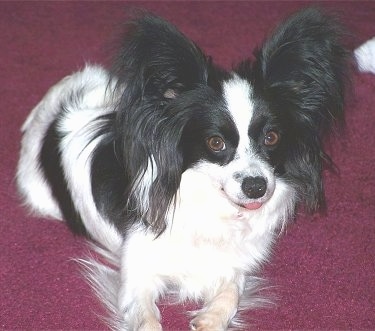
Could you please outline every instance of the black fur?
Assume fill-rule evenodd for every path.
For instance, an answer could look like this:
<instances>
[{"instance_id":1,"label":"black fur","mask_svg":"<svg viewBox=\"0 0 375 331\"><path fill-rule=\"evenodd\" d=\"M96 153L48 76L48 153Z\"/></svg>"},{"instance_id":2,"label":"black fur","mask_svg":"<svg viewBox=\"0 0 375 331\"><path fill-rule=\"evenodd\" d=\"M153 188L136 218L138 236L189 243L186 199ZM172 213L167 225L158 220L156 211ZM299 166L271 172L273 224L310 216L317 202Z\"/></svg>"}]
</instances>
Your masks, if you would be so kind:
<instances>
[{"instance_id":1,"label":"black fur","mask_svg":"<svg viewBox=\"0 0 375 331\"><path fill-rule=\"evenodd\" d=\"M63 138L57 129L59 121L59 116L50 126L44 139L40 155L40 163L45 176L49 182L52 189L52 194L58 203L63 216L72 232L81 235L87 235L85 227L79 214L76 210L69 190L66 182L61 158L60 145L61 139Z\"/></svg>"},{"instance_id":2,"label":"black fur","mask_svg":"<svg viewBox=\"0 0 375 331\"><path fill-rule=\"evenodd\" d=\"M258 124L262 121L281 132L282 141L277 150L270 152L271 160L280 174L295 186L301 200L310 211L315 211L324 205L324 194L321 173L325 163L331 166L331 161L328 155L323 151L322 138L332 127L333 123L344 123L344 100L347 78L346 63L348 54L342 44L343 31L333 18L314 8L309 8L293 16L278 28L256 53L256 61L252 64L247 61L241 64L238 69L240 74L252 81L255 90L254 94L258 102ZM249 132L253 132L252 127Z\"/></svg>"},{"instance_id":3,"label":"black fur","mask_svg":"<svg viewBox=\"0 0 375 331\"><path fill-rule=\"evenodd\" d=\"M114 121L114 151L124 173L129 180L123 193L124 201L128 201L125 213L130 224L141 219L157 233L162 233L165 225L165 216L172 203L180 181L182 170L187 167L187 161L182 159L181 150L186 147L179 143L186 124L191 121L194 105L181 109L181 98L185 98L192 91L203 98L208 97L221 85L217 81L226 75L225 71L215 68L196 45L191 42L170 24L153 15L147 15L131 24L121 51L112 68L112 74L117 81L117 93L121 93L121 99L118 105L117 117ZM132 194L137 188L137 181L146 171L151 155L158 170L155 180L150 190L150 205L148 209L140 212L132 198ZM118 214L125 214L122 207ZM94 162L93 173L98 162ZM94 190L95 197L101 195ZM171 112L176 114L171 120ZM207 88L209 83L213 88Z\"/></svg>"}]
</instances>

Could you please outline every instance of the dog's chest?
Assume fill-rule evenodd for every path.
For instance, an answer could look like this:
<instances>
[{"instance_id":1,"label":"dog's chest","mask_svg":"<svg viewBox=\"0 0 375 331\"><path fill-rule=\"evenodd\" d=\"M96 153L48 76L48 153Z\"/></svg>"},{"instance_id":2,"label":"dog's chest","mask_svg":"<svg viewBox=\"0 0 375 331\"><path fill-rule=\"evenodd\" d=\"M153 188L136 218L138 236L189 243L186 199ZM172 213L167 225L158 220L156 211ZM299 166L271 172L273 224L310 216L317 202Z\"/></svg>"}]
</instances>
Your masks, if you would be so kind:
<instances>
[{"instance_id":1,"label":"dog's chest","mask_svg":"<svg viewBox=\"0 0 375 331\"><path fill-rule=\"evenodd\" d=\"M175 223L176 227L171 231L167 231L161 236L156 239L143 233L139 233L128 242L128 249L137 249L137 265L142 258L142 273L146 273L168 284L177 285L180 298L193 297L198 297L207 291L211 291L222 282L233 282L242 274L252 271L265 259L271 239L268 235L262 236L252 232L252 228L245 224L234 226L224 226L225 230L217 231L214 236L203 235L186 227L180 227Z\"/></svg>"}]
</instances>

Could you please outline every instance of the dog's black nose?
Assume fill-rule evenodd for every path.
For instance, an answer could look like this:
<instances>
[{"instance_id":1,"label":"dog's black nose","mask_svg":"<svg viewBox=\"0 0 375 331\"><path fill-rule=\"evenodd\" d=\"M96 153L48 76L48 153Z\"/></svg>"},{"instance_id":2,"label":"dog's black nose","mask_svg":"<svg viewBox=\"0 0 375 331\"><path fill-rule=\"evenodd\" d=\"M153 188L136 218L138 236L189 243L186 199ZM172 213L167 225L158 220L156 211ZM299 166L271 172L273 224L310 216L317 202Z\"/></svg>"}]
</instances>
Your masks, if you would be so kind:
<instances>
[{"instance_id":1,"label":"dog's black nose","mask_svg":"<svg viewBox=\"0 0 375 331\"><path fill-rule=\"evenodd\" d=\"M259 177L248 177L244 178L244 179L241 186L243 191L246 195L248 197L252 199L256 199L262 197L266 193L267 187L267 181L262 177L257 176Z\"/></svg>"}]
</instances>

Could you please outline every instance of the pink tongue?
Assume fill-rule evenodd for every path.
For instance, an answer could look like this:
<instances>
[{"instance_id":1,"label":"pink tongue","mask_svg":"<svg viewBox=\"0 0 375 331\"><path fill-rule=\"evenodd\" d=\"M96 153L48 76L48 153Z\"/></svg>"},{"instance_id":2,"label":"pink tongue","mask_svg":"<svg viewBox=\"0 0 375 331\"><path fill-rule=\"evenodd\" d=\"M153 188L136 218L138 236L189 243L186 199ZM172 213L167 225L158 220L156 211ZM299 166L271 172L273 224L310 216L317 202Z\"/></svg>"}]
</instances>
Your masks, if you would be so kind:
<instances>
[{"instance_id":1,"label":"pink tongue","mask_svg":"<svg viewBox=\"0 0 375 331\"><path fill-rule=\"evenodd\" d=\"M259 209L262 205L262 203L258 202L254 202L250 203L243 205L243 207L249 210L254 210Z\"/></svg>"}]
</instances>

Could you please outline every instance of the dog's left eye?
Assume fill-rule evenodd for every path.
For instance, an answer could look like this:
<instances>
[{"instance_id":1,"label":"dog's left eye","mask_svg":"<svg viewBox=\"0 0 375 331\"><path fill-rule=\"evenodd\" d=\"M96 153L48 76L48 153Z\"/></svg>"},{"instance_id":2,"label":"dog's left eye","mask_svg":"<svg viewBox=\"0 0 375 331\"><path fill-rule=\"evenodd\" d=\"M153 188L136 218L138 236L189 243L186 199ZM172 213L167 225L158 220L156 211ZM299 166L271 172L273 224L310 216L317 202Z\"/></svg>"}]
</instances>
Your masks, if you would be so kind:
<instances>
[{"instance_id":1,"label":"dog's left eye","mask_svg":"<svg viewBox=\"0 0 375 331\"><path fill-rule=\"evenodd\" d=\"M264 138L264 144L267 146L274 146L278 143L280 139L280 135L277 132L273 131L268 131Z\"/></svg>"},{"instance_id":2,"label":"dog's left eye","mask_svg":"<svg viewBox=\"0 0 375 331\"><path fill-rule=\"evenodd\" d=\"M213 137L208 138L206 142L208 147L213 151L216 152L222 151L226 149L226 146L224 141L221 137L217 136L213 136Z\"/></svg>"}]
</instances>

